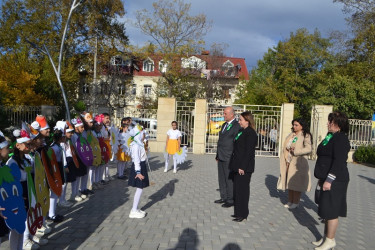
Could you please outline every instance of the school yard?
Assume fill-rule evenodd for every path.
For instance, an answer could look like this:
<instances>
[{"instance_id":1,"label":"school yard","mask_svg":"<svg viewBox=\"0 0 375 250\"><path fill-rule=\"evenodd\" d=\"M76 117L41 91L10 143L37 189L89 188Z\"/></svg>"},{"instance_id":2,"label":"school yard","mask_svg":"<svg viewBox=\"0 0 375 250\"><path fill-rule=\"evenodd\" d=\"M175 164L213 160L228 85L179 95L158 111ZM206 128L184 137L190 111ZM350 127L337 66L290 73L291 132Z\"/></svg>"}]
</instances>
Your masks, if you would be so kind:
<instances>
[{"instance_id":1,"label":"school yard","mask_svg":"<svg viewBox=\"0 0 375 250\"><path fill-rule=\"evenodd\" d=\"M82 202L76 203L69 209L58 208L58 213L65 215L65 222L53 224L54 230L47 238L50 242L40 249L208 249L313 249L311 242L320 237L323 231L323 225L317 215L317 207L313 200L313 190L303 195L300 205L297 209L290 211L282 206L287 201L287 193L275 190L279 172L279 158L256 157L256 169L251 181L250 214L247 221L239 223L232 221L233 208L223 208L213 201L219 198L216 162L213 155L188 155L187 161L180 166L176 175L171 170L164 174L164 161L162 153L151 153L149 159L152 171L150 175L151 186L145 189L141 198L140 207L148 213L144 219L132 219L128 217L135 189L129 188L126 181L117 179L112 181L104 188L96 191L94 195ZM339 226L336 238L337 244L336 249L375 249L375 169L357 164L349 164L350 176L348 195L348 217L339 220ZM116 174L116 165L111 163L111 173ZM7 240L1 246L5 249L10 246ZM310 167L313 172L315 161L309 161ZM312 176L312 181L314 188L317 180ZM71 195L69 187L67 196Z\"/></svg>"}]
</instances>

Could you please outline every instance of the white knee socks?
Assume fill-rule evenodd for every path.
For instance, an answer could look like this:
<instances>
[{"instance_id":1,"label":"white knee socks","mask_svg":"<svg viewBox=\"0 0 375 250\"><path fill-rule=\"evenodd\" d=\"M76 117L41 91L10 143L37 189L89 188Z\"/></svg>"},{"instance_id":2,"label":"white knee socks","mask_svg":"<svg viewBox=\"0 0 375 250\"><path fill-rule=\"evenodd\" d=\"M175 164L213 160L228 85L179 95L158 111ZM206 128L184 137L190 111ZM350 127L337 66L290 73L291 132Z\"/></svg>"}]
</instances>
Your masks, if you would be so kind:
<instances>
[{"instance_id":1,"label":"white knee socks","mask_svg":"<svg viewBox=\"0 0 375 250\"><path fill-rule=\"evenodd\" d=\"M62 202L66 202L66 195L67 187L67 183L64 183L62 187L62 193L60 197L59 196L59 200L60 204Z\"/></svg>"},{"instance_id":2,"label":"white knee socks","mask_svg":"<svg viewBox=\"0 0 375 250\"><path fill-rule=\"evenodd\" d=\"M127 162L122 161L118 161L117 166L118 176L120 177L124 175L124 171L126 163Z\"/></svg>"},{"instance_id":3,"label":"white knee socks","mask_svg":"<svg viewBox=\"0 0 375 250\"><path fill-rule=\"evenodd\" d=\"M168 170L169 162L170 155L168 155L168 156L165 163L165 170ZM176 170L177 166L177 160L173 154L173 158L174 170Z\"/></svg>"},{"instance_id":4,"label":"white knee socks","mask_svg":"<svg viewBox=\"0 0 375 250\"><path fill-rule=\"evenodd\" d=\"M50 194L50 205L49 212L48 216L51 218L53 218L56 214L55 215L57 201L58 197L55 193L51 191ZM26 230L25 231L26 233Z\"/></svg>"},{"instance_id":5,"label":"white knee socks","mask_svg":"<svg viewBox=\"0 0 375 250\"><path fill-rule=\"evenodd\" d=\"M80 190L83 191L87 189L88 175L87 173L86 175L82 176L81 179L80 186Z\"/></svg>"},{"instance_id":6,"label":"white knee socks","mask_svg":"<svg viewBox=\"0 0 375 250\"><path fill-rule=\"evenodd\" d=\"M137 188L135 193L134 198L132 210L133 212L137 211L138 207L138 206L140 199L143 189L139 188Z\"/></svg>"},{"instance_id":7,"label":"white knee socks","mask_svg":"<svg viewBox=\"0 0 375 250\"><path fill-rule=\"evenodd\" d=\"M107 166L107 164L100 166L99 171L99 181L106 179L105 178L103 175L104 173L104 171Z\"/></svg>"}]
</instances>

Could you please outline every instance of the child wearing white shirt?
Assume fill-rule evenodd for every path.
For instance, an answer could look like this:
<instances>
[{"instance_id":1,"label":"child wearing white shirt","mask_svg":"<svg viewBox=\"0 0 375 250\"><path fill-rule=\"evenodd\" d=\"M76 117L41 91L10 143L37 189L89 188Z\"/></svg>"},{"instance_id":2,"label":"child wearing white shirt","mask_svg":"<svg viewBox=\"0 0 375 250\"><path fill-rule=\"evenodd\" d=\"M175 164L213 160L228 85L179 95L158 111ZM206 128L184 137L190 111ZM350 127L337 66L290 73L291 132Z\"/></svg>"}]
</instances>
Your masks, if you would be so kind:
<instances>
[{"instance_id":1,"label":"child wearing white shirt","mask_svg":"<svg viewBox=\"0 0 375 250\"><path fill-rule=\"evenodd\" d=\"M174 169L173 172L176 173L177 171L177 161L175 156L174 155L176 152L180 151L181 139L182 134L181 133L177 128L177 123L176 121L172 121L171 126L172 124L172 129L168 130L167 135L166 146L166 150L167 154L165 164L165 168L164 172L168 172L169 159L170 155L173 155Z\"/></svg>"}]
</instances>

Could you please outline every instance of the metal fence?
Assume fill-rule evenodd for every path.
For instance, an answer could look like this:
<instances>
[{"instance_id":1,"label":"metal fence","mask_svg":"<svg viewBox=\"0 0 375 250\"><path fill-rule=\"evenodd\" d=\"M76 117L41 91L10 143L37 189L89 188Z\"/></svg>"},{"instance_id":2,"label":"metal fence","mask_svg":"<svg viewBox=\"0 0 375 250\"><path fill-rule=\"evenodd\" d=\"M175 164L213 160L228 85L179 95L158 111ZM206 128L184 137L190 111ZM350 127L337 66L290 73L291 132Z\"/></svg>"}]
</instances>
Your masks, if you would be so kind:
<instances>
[{"instance_id":1,"label":"metal fence","mask_svg":"<svg viewBox=\"0 0 375 250\"><path fill-rule=\"evenodd\" d=\"M7 122L12 126L19 127L21 126L21 122L24 121L30 123L32 123L35 119L37 115L38 114L42 114L46 116L47 120L52 120L54 115L58 112L59 108L60 107L52 106L0 106L0 109L4 111L6 118Z\"/></svg>"},{"instance_id":2,"label":"metal fence","mask_svg":"<svg viewBox=\"0 0 375 250\"><path fill-rule=\"evenodd\" d=\"M177 101L176 104L176 120L178 124L178 128L181 132L182 135L181 140L181 146L186 146L188 150L189 153L193 152L193 144L194 122L194 115L193 115L195 108L195 102L189 102Z\"/></svg>"},{"instance_id":3,"label":"metal fence","mask_svg":"<svg viewBox=\"0 0 375 250\"><path fill-rule=\"evenodd\" d=\"M123 109L119 110L115 110L115 114L113 124L116 126L120 126L121 122L121 119L125 117L131 117L134 122L138 123L143 126L148 133L149 135L149 140L156 140L157 128L157 109L136 109L132 110L128 109Z\"/></svg>"},{"instance_id":4,"label":"metal fence","mask_svg":"<svg viewBox=\"0 0 375 250\"><path fill-rule=\"evenodd\" d=\"M281 106L250 105L239 104L232 105L236 113L236 118L238 119L239 114L245 111L249 111L253 114L258 138L256 150L256 155L261 156L278 157L281 119ZM223 112L225 107L214 103L209 103L207 111L206 140L206 153L211 154L216 154L217 148L217 142L219 137L219 133L224 122Z\"/></svg>"},{"instance_id":5,"label":"metal fence","mask_svg":"<svg viewBox=\"0 0 375 250\"><path fill-rule=\"evenodd\" d=\"M372 129L372 121L370 120L365 120L349 119L349 137L351 148L352 149L356 150L359 146L364 145L374 145L375 143L375 130Z\"/></svg>"}]
</instances>

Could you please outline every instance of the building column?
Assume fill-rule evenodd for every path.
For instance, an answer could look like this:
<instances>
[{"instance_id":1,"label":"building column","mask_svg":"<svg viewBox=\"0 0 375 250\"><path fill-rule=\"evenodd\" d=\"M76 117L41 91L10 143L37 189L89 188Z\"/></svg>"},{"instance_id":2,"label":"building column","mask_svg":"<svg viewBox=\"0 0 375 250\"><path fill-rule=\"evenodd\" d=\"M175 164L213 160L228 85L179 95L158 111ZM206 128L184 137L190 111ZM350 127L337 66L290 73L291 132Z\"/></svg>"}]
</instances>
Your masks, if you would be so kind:
<instances>
[{"instance_id":1,"label":"building column","mask_svg":"<svg viewBox=\"0 0 375 250\"><path fill-rule=\"evenodd\" d=\"M197 99L195 102L194 122L193 147L193 153L196 154L205 154L206 130L206 128L207 122L206 120L207 116L207 101L204 99Z\"/></svg>"}]
</instances>

